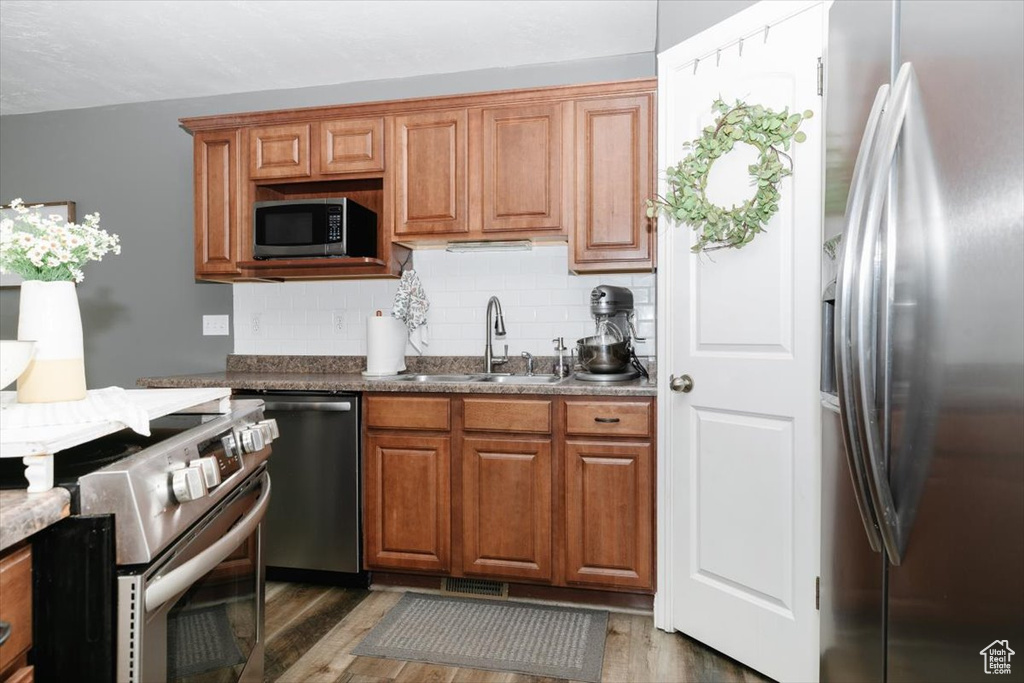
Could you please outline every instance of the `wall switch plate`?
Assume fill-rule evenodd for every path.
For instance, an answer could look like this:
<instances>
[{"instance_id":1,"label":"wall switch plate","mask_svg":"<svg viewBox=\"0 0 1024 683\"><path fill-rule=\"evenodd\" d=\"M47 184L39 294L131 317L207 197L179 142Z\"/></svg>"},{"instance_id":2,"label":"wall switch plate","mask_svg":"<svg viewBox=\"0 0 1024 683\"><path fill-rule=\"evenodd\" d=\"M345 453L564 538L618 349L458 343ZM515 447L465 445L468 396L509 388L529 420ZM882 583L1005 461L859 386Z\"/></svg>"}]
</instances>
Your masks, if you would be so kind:
<instances>
[{"instance_id":1,"label":"wall switch plate","mask_svg":"<svg viewBox=\"0 0 1024 683\"><path fill-rule=\"evenodd\" d=\"M229 315L203 315L203 336L227 336L230 334L229 327Z\"/></svg>"}]
</instances>

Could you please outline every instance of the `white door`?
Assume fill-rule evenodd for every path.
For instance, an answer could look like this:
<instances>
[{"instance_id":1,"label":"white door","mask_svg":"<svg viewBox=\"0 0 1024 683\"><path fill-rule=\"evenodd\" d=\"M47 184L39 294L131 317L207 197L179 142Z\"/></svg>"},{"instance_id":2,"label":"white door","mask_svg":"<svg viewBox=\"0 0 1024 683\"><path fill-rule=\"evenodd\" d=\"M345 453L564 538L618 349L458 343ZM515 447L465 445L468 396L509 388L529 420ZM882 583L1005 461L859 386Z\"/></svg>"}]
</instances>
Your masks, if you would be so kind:
<instances>
[{"instance_id":1,"label":"white door","mask_svg":"<svg viewBox=\"0 0 1024 683\"><path fill-rule=\"evenodd\" d=\"M792 147L793 175L782 181L780 209L763 232L744 248L692 255L693 229L664 219L659 220L658 318L659 430L659 578L655 617L658 627L682 632L781 682L818 680L818 620L815 597L819 560L819 329L822 210L822 98L818 96L817 65L822 53L827 4L806 2L763 2L659 55L659 170L680 161L683 143L694 139L715 119L710 107L715 98L815 114L800 126L808 140ZM708 198L726 207L751 195L746 167L755 157L738 148L716 161L708 186ZM690 394L670 390L670 374L694 379Z\"/></svg>"}]
</instances>

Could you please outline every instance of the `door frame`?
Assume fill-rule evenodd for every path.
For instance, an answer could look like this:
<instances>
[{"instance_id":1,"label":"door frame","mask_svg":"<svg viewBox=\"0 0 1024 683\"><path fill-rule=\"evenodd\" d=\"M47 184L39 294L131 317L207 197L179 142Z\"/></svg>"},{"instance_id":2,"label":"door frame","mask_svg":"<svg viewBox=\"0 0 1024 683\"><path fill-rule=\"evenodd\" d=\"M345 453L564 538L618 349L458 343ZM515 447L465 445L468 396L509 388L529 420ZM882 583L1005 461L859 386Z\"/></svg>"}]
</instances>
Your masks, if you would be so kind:
<instances>
[{"instance_id":1,"label":"door frame","mask_svg":"<svg viewBox=\"0 0 1024 683\"><path fill-rule=\"evenodd\" d=\"M664 96L669 74L687 68L692 69L697 59L696 68L714 68L715 53L720 49L737 49L737 40L759 40L755 33L782 22L816 6L823 6L823 50L827 54L827 30L828 12L833 0L763 0L698 34L657 54L658 93L658 152L657 156L658 192L663 197L668 190L663 170L669 157L667 126L669 121L669 97ZM671 461L670 452L677 428L672 424L668 408L657 411L657 440L659 451L656 463L657 590L654 601L654 622L656 627L667 632L676 632L670 617L673 600L672 577L688 570L678 562L677 542L672 538L670 519L670 475L679 464ZM689 233L678 233L689 228L659 215L657 226L658 269L656 275L657 362L658 366L657 393L659 405L668 407L670 398L670 375L674 370L669 333L674 305L673 288L680 284L672 271L670 255L677 239L686 239ZM814 510L819 510L820 502L814 502ZM822 116L826 114L822 98ZM820 169L824 174L824 157Z\"/></svg>"}]
</instances>

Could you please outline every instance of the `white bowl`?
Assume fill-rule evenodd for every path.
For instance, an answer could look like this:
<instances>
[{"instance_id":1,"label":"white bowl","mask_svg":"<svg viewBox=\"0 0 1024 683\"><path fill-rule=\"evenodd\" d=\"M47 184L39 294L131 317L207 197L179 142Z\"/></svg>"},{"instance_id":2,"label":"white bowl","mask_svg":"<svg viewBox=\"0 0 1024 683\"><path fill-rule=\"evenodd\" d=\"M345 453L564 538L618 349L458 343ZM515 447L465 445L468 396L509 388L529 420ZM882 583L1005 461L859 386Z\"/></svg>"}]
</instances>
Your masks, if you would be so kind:
<instances>
[{"instance_id":1,"label":"white bowl","mask_svg":"<svg viewBox=\"0 0 1024 683\"><path fill-rule=\"evenodd\" d=\"M0 340L0 389L4 389L15 381L26 369L33 356L36 342L32 341Z\"/></svg>"}]
</instances>

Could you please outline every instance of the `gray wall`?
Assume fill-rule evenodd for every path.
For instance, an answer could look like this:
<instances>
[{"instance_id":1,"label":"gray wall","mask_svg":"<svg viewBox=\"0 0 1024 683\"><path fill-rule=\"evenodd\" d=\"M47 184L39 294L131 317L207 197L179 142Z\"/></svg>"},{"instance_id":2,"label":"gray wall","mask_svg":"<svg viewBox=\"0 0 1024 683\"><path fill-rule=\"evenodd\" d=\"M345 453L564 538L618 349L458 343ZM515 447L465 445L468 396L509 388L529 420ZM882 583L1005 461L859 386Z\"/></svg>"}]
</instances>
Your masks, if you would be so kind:
<instances>
[{"instance_id":1,"label":"gray wall","mask_svg":"<svg viewBox=\"0 0 1024 683\"><path fill-rule=\"evenodd\" d=\"M755 0L659 0L657 16L658 22L656 52L659 53L691 37L754 4Z\"/></svg>"},{"instance_id":2,"label":"gray wall","mask_svg":"<svg viewBox=\"0 0 1024 683\"><path fill-rule=\"evenodd\" d=\"M89 265L78 293L83 319L88 384L92 389L110 385L132 386L140 376L223 370L225 357L232 349L232 337L202 337L201 315L232 313L231 286L194 282L192 255L192 138L177 126L179 117L381 100L654 76L653 52L612 58L379 81L0 117L0 204L19 196L28 202L74 200L79 217L99 210L104 228L121 236L123 253ZM18 289L0 289L0 338L16 338Z\"/></svg>"}]
</instances>

